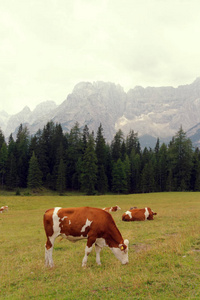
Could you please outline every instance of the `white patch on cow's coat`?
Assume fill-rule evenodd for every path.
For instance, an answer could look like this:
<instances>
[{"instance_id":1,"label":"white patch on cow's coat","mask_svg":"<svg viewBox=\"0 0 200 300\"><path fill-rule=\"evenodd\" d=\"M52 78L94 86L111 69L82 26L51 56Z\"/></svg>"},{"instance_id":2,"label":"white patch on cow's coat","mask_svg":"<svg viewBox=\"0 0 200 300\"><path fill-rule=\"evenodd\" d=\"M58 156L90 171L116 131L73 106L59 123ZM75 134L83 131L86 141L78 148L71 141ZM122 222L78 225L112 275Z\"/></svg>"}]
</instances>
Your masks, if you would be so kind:
<instances>
[{"instance_id":1,"label":"white patch on cow's coat","mask_svg":"<svg viewBox=\"0 0 200 300\"><path fill-rule=\"evenodd\" d=\"M132 215L130 211L126 211L125 214L129 216L131 220L132 216Z\"/></svg>"},{"instance_id":2,"label":"white patch on cow's coat","mask_svg":"<svg viewBox=\"0 0 200 300\"><path fill-rule=\"evenodd\" d=\"M144 212L145 218L146 221L149 216L149 212L146 206L145 210L145 214Z\"/></svg>"},{"instance_id":3,"label":"white patch on cow's coat","mask_svg":"<svg viewBox=\"0 0 200 300\"><path fill-rule=\"evenodd\" d=\"M65 221L63 220L68 218L68 216L65 216L61 219L61 221ZM68 220L70 226L71 222L69 219L69 222ZM62 224L62 226L63 226L63 225Z\"/></svg>"},{"instance_id":4,"label":"white patch on cow's coat","mask_svg":"<svg viewBox=\"0 0 200 300\"><path fill-rule=\"evenodd\" d=\"M84 232L85 231L86 227L90 226L93 221L89 221L87 218L85 225L82 227L81 232Z\"/></svg>"},{"instance_id":5,"label":"white patch on cow's coat","mask_svg":"<svg viewBox=\"0 0 200 300\"><path fill-rule=\"evenodd\" d=\"M49 236L49 240L51 241L52 245L54 245L55 238L60 234L60 229L61 229L59 225L60 223L59 218L57 212L58 214L58 211L62 208L60 207L56 207L54 210L52 218L53 220L53 234L50 238Z\"/></svg>"}]
</instances>

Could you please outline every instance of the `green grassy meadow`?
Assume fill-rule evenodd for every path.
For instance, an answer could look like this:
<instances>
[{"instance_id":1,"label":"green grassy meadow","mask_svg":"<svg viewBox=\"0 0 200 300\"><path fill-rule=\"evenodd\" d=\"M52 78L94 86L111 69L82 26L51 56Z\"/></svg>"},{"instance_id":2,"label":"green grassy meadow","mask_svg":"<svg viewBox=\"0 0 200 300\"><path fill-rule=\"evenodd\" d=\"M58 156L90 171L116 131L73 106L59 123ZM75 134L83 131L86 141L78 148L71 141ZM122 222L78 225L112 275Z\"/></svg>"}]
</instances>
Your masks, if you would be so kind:
<instances>
[{"instance_id":1,"label":"green grassy meadow","mask_svg":"<svg viewBox=\"0 0 200 300\"><path fill-rule=\"evenodd\" d=\"M200 299L200 192L190 193L164 193L94 196L58 196L54 195L44 196L27 196L5 195L0 196L0 206L6 205L10 206L8 212L0 214L0 299L145 299ZM90 206L102 208L106 206L113 206L118 204L123 210L111 213L124 239L129 239L129 265L123 265L117 260L108 247L102 249L101 256L101 266L96 265L94 248L88 259L87 268L82 268L81 264L83 259L86 240L79 241L74 243L57 238L53 252L53 256L55 267L51 269L46 268L44 264L44 247L46 240L43 224L43 215L46 209L57 206L65 207L76 206ZM139 222L122 222L121 215L132 206L142 207L149 206L157 213L153 221Z\"/></svg>"}]
</instances>

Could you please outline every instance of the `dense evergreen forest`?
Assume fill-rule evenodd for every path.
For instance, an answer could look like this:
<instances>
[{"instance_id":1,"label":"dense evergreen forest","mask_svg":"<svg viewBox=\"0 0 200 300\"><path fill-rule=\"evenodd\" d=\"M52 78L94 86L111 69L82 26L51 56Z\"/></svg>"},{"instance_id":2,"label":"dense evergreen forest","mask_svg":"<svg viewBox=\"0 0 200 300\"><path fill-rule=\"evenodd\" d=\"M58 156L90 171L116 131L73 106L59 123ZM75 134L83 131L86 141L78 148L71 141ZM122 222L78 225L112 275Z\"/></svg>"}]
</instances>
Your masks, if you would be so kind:
<instances>
[{"instance_id":1,"label":"dense evergreen forest","mask_svg":"<svg viewBox=\"0 0 200 300\"><path fill-rule=\"evenodd\" d=\"M61 194L68 190L81 191L89 195L96 194L104 194L108 192L119 193L142 193L172 191L200 191L200 152L198 148L193 149L191 141L181 127L167 146L164 142L161 146L158 138L154 149L148 148L141 149L138 136L132 129L126 138L121 130L118 131L110 144L106 143L101 123L96 134L90 131L87 125L81 129L77 121L69 133L64 134L60 124L55 124L51 121L34 135L30 136L26 126L20 125L17 133L16 140L14 140L11 133L7 144L1 129L0 132L0 179L1 189L15 190L22 188L28 188L33 191L37 191L44 187L57 191Z\"/></svg>"}]
</instances>

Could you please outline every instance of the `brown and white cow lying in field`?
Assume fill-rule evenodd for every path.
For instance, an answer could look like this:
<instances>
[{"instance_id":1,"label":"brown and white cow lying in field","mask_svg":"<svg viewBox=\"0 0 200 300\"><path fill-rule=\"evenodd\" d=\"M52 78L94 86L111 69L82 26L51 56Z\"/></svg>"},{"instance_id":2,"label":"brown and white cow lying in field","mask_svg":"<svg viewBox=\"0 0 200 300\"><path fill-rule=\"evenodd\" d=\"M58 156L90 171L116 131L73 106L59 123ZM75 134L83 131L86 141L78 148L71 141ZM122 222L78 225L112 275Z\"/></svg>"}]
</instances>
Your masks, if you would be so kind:
<instances>
[{"instance_id":1,"label":"brown and white cow lying in field","mask_svg":"<svg viewBox=\"0 0 200 300\"><path fill-rule=\"evenodd\" d=\"M117 205L116 206L103 208L103 210L107 211L108 212L114 212L122 209Z\"/></svg>"},{"instance_id":2,"label":"brown and white cow lying in field","mask_svg":"<svg viewBox=\"0 0 200 300\"><path fill-rule=\"evenodd\" d=\"M45 212L43 221L47 239L45 247L45 260L46 266L52 267L53 265L52 253L55 239L59 236L61 236L73 242L83 239L87 239L87 244L85 250L85 254L82 261L82 267L86 266L88 256L92 250L92 246L95 245L96 255L96 261L99 266L100 264L100 251L104 246L108 246L117 258L124 264L128 264L128 247L129 241L123 239L112 217L109 213L98 208L87 207L67 208L56 207L48 210Z\"/></svg>"},{"instance_id":3,"label":"brown and white cow lying in field","mask_svg":"<svg viewBox=\"0 0 200 300\"><path fill-rule=\"evenodd\" d=\"M2 206L0 209L0 213L4 213L3 212L8 210L8 206Z\"/></svg>"},{"instance_id":4,"label":"brown and white cow lying in field","mask_svg":"<svg viewBox=\"0 0 200 300\"><path fill-rule=\"evenodd\" d=\"M157 215L157 213L155 213L150 209L152 208L147 207L146 208L140 209L135 208L127 211L122 215L122 220L125 221L138 221L153 220L153 215Z\"/></svg>"}]
</instances>

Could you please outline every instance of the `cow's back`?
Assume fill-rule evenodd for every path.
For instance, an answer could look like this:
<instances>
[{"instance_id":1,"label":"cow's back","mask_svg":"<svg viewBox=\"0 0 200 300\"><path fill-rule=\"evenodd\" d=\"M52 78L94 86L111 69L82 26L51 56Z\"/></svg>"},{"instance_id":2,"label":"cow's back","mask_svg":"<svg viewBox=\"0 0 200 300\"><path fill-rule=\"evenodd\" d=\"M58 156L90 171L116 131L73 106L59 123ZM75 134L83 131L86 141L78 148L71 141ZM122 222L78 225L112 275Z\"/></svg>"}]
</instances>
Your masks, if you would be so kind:
<instances>
[{"instance_id":1,"label":"cow's back","mask_svg":"<svg viewBox=\"0 0 200 300\"><path fill-rule=\"evenodd\" d=\"M145 209L135 209L131 211L133 220L136 221L144 221L145 219Z\"/></svg>"},{"instance_id":2,"label":"cow's back","mask_svg":"<svg viewBox=\"0 0 200 300\"><path fill-rule=\"evenodd\" d=\"M53 234L53 230L55 230L55 219L57 218L59 225L60 234L70 235L73 236L77 236L81 235L86 236L88 232L93 230L97 236L102 237L102 232L105 236L111 234L113 228L117 228L113 219L111 215L107 212L103 210L98 208L88 207L71 207L69 208L57 208L57 211L55 215L55 208L47 210L44 215L44 224L45 230L50 236Z\"/></svg>"},{"instance_id":3,"label":"cow's back","mask_svg":"<svg viewBox=\"0 0 200 300\"><path fill-rule=\"evenodd\" d=\"M123 214L122 219L124 221L144 221L145 219L145 209L134 209L130 210Z\"/></svg>"}]
</instances>

